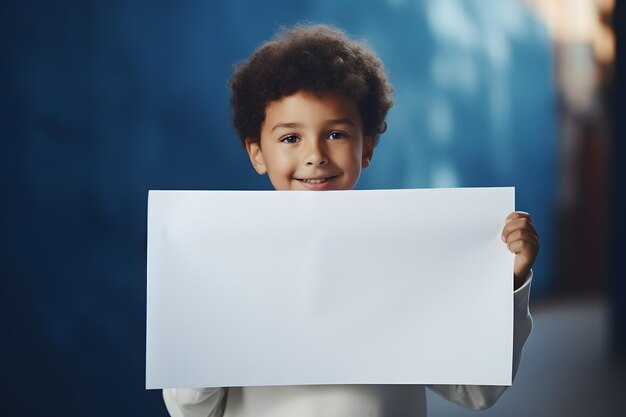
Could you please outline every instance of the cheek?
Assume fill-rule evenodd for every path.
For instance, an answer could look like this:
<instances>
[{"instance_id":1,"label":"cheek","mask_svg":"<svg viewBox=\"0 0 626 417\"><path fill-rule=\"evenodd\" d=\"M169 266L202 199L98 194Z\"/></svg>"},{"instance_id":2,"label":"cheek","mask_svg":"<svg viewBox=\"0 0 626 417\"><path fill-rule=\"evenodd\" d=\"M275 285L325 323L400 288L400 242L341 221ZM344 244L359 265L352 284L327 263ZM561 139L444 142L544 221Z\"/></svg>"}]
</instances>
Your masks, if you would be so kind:
<instances>
[{"instance_id":1,"label":"cheek","mask_svg":"<svg viewBox=\"0 0 626 417\"><path fill-rule=\"evenodd\" d=\"M295 164L294 157L288 152L282 152L278 151L272 153L272 157L268 160L267 159L268 174L271 178L278 179L286 177L291 177L295 170Z\"/></svg>"},{"instance_id":2,"label":"cheek","mask_svg":"<svg viewBox=\"0 0 626 417\"><path fill-rule=\"evenodd\" d=\"M345 174L345 182L342 187L342 189L353 189L356 185L360 176L361 172L361 156L360 152L353 151L346 155L343 169Z\"/></svg>"},{"instance_id":3,"label":"cheek","mask_svg":"<svg viewBox=\"0 0 626 417\"><path fill-rule=\"evenodd\" d=\"M362 150L361 146L351 146L349 152L346 152L344 157L345 163L351 167L350 171L360 171L361 167L362 159Z\"/></svg>"},{"instance_id":4,"label":"cheek","mask_svg":"<svg viewBox=\"0 0 626 417\"><path fill-rule=\"evenodd\" d=\"M295 167L295 159L294 155L287 152L277 153L275 160L276 165L278 170L283 173L288 173L293 171Z\"/></svg>"}]
</instances>

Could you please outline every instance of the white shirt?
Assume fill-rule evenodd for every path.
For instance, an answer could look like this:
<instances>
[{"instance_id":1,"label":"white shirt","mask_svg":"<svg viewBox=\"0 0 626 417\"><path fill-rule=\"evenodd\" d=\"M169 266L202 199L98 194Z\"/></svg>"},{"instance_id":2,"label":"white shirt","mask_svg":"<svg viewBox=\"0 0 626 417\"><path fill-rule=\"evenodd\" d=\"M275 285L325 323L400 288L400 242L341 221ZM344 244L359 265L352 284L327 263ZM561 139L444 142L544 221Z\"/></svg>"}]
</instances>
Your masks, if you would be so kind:
<instances>
[{"instance_id":1,"label":"white shirt","mask_svg":"<svg viewBox=\"0 0 626 417\"><path fill-rule=\"evenodd\" d=\"M311 417L315 416L334 417L392 417L401 416L426 417L426 398L424 385L316 385L307 386L238 387L234 388L175 388L163 390L163 398L171 417ZM484 409L494 404L507 387L502 386L438 385L428 385L429 388L450 400L472 409ZM529 309L529 298L532 275L532 270L523 286L514 292L514 332L513 355L513 377L517 371L523 346L532 328L532 320Z\"/></svg>"}]
</instances>

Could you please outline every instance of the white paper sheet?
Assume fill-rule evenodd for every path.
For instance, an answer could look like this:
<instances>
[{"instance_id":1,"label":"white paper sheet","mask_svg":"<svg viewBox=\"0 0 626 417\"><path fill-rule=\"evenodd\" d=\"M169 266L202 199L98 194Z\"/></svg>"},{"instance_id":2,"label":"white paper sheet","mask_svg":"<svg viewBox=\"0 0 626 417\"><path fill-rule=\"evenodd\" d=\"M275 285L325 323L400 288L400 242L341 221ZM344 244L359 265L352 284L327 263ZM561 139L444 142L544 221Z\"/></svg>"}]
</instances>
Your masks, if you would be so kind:
<instances>
[{"instance_id":1,"label":"white paper sheet","mask_svg":"<svg viewBox=\"0 0 626 417\"><path fill-rule=\"evenodd\" d=\"M243 191L150 191L148 221L147 349L146 388L322 384L463 384L510 385L512 364L513 257L500 237L506 216L514 209L514 188L445 189L306 192Z\"/></svg>"}]
</instances>

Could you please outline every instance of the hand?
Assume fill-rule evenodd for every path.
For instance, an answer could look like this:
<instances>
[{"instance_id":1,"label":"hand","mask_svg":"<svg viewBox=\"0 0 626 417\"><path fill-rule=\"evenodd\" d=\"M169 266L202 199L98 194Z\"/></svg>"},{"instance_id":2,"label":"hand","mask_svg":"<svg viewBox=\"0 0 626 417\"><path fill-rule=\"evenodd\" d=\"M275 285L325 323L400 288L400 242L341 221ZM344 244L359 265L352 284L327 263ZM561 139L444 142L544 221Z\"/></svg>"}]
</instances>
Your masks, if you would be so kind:
<instances>
[{"instance_id":1,"label":"hand","mask_svg":"<svg viewBox=\"0 0 626 417\"><path fill-rule=\"evenodd\" d=\"M523 281L529 273L539 250L539 237L534 227L531 222L530 215L524 212L513 212L507 216L502 233L502 239L507 245L510 251L515 253L514 274L514 288L517 289L523 284Z\"/></svg>"}]
</instances>

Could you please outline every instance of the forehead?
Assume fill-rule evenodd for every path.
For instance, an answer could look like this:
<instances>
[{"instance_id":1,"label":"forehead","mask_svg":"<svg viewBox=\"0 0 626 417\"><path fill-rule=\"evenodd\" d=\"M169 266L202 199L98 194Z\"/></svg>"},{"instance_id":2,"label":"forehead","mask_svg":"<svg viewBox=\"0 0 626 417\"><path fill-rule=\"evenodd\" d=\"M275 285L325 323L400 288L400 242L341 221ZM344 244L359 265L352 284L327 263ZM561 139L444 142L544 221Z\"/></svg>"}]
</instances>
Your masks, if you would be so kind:
<instances>
[{"instance_id":1,"label":"forehead","mask_svg":"<svg viewBox=\"0 0 626 417\"><path fill-rule=\"evenodd\" d=\"M356 104L353 100L345 96L334 93L326 93L321 95L317 95L312 93L299 91L289 96L282 97L281 99L270 102L266 109L266 116L264 125L262 130L271 129L276 123L290 123L313 124L325 122L329 120L342 119L348 119L352 121L355 126L362 126L361 120L359 114Z\"/></svg>"}]
</instances>

